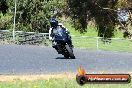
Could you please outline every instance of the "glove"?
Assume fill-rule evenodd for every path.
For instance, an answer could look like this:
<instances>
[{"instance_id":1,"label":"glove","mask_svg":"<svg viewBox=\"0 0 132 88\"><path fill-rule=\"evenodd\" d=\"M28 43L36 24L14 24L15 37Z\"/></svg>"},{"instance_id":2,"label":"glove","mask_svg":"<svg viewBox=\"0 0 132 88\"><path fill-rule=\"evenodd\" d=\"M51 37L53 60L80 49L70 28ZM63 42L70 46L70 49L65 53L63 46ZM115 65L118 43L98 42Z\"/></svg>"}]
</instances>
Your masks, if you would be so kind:
<instances>
[{"instance_id":1,"label":"glove","mask_svg":"<svg viewBox=\"0 0 132 88\"><path fill-rule=\"evenodd\" d=\"M49 37L49 40L52 41L54 39L51 37Z\"/></svg>"}]
</instances>

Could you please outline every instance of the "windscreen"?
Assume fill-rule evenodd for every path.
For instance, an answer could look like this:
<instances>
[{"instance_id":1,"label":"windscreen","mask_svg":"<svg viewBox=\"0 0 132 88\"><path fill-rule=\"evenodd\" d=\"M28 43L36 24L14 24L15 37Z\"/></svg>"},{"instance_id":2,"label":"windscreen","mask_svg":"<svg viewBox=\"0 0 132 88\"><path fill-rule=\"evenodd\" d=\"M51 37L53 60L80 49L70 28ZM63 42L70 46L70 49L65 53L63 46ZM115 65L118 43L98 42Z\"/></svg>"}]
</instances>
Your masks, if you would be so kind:
<instances>
[{"instance_id":1,"label":"windscreen","mask_svg":"<svg viewBox=\"0 0 132 88\"><path fill-rule=\"evenodd\" d=\"M66 40L68 35L66 32L67 31L61 28L58 28L56 31L55 36L55 40Z\"/></svg>"}]
</instances>

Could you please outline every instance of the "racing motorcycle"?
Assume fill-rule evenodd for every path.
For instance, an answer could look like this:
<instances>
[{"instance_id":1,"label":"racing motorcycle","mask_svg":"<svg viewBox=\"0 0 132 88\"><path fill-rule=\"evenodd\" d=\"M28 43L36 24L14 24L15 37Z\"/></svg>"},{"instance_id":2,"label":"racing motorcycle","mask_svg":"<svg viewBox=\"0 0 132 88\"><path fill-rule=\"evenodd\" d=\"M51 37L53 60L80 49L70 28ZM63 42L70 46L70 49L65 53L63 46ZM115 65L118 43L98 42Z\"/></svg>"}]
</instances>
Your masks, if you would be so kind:
<instances>
[{"instance_id":1,"label":"racing motorcycle","mask_svg":"<svg viewBox=\"0 0 132 88\"><path fill-rule=\"evenodd\" d=\"M64 55L65 58L70 58L75 59L75 57L73 51L73 46L71 44L71 38L68 32L65 30L61 28L59 29L57 29L54 33L54 39L52 47L55 48L59 55L60 54Z\"/></svg>"}]
</instances>

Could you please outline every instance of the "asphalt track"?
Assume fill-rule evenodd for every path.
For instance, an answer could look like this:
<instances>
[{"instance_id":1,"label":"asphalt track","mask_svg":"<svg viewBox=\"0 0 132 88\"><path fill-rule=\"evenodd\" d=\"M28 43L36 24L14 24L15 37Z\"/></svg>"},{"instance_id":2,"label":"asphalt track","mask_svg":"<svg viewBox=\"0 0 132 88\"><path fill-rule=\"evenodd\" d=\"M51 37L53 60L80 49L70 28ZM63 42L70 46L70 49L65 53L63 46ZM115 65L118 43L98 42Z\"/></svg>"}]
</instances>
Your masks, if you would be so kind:
<instances>
[{"instance_id":1,"label":"asphalt track","mask_svg":"<svg viewBox=\"0 0 132 88\"><path fill-rule=\"evenodd\" d=\"M11 74L38 74L57 73L66 73L64 72L76 73L79 66L81 66L89 73L96 73L100 72L109 73L123 73L132 72L132 53L122 52L103 51L99 50L94 50L78 49L74 49L74 54L75 52L76 59L67 59L62 56L63 55L58 55L56 51L53 48L49 47L22 45L2 45L1 43L0 48L0 74L4 75Z\"/></svg>"}]
</instances>

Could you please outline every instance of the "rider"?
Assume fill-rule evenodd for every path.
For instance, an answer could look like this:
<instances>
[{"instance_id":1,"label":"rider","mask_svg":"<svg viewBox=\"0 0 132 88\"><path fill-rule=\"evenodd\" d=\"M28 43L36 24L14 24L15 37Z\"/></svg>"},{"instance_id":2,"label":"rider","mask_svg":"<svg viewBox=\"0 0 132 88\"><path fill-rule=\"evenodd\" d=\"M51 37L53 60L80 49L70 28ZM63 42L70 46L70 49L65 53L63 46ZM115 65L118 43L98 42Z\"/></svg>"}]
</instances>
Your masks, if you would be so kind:
<instances>
[{"instance_id":1,"label":"rider","mask_svg":"<svg viewBox=\"0 0 132 88\"><path fill-rule=\"evenodd\" d=\"M49 40L53 40L53 31L57 29L58 23L57 19L55 18L57 17L52 17L50 20L50 24L51 26L49 30Z\"/></svg>"},{"instance_id":2,"label":"rider","mask_svg":"<svg viewBox=\"0 0 132 88\"><path fill-rule=\"evenodd\" d=\"M67 30L65 31L69 34L69 32L67 28L61 23L58 23L57 19L54 17L50 19L51 29L50 27L49 34L49 40L54 41L54 34L55 32L59 27L65 30ZM71 39L71 36L69 35L69 39L68 43L73 47Z\"/></svg>"}]
</instances>

